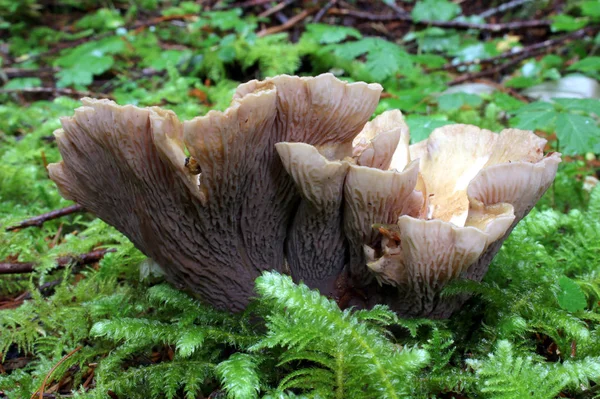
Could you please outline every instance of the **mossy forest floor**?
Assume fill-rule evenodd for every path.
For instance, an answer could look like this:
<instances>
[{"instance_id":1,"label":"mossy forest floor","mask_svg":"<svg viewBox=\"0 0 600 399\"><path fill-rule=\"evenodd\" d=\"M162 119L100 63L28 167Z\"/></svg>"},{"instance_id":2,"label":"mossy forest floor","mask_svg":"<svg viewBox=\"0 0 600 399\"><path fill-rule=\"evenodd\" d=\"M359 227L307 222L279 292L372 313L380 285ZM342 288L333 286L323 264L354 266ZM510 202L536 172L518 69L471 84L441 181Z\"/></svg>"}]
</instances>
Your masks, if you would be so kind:
<instances>
[{"instance_id":1,"label":"mossy forest floor","mask_svg":"<svg viewBox=\"0 0 600 399\"><path fill-rule=\"evenodd\" d=\"M295 1L59 0L0 0L0 387L0 398L312 398L600 398L600 188L593 188L598 176L599 154L600 3L595 0L483 1L479 0L357 1L299 0ZM82 96L102 97L142 106L159 105L186 119L228 106L233 90L240 82L283 73L313 75L329 71L346 80L381 82L385 89L377 112L399 108L406 114L413 142L426 138L433 128L456 122L474 124L496 131L508 126L533 130L549 139L548 150L565 154L554 185L505 243L482 283L460 282L447 288L445 295L474 294L464 308L445 321L402 320L384 308L356 312L342 311L332 302L278 274L266 273L256 283L257 301L243 314L234 316L211 309L165 283L124 236L80 209L36 226L7 229L28 218L74 205L60 197L44 166L60 159L52 134L60 125L59 117L72 114Z\"/></svg>"}]
</instances>

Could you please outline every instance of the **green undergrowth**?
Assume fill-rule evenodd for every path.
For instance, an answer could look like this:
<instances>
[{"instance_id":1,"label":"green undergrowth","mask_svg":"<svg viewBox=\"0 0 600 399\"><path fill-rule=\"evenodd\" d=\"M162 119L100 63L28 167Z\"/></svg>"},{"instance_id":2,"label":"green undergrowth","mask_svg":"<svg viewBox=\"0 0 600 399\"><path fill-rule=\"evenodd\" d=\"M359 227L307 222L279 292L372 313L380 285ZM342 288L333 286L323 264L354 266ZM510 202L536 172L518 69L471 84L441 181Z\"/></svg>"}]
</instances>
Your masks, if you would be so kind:
<instances>
[{"instance_id":1,"label":"green undergrowth","mask_svg":"<svg viewBox=\"0 0 600 399\"><path fill-rule=\"evenodd\" d=\"M194 398L220 390L229 398L283 398L300 397L323 398L433 398L444 394L486 398L554 398L560 393L585 398L598 397L597 384L600 380L600 277L598 269L600 254L600 189L592 191L585 209L574 209L565 213L548 208L536 209L518 225L497 256L482 283L457 283L446 289L446 296L474 292L474 297L448 321L402 320L381 305L370 311L339 310L336 303L277 273L264 273L256 282L257 300L246 312L236 315L216 311L154 277L140 281L139 268L145 259L125 238L98 220L76 222L82 227L78 234L66 238L63 250L83 251L98 241L118 250L105 256L98 269L88 268L78 272L78 283L72 284L72 268L56 271L40 268L35 274L41 282L49 277L63 279L47 297L34 287L35 278L26 284L32 298L17 308L0 311L0 351L5 356L26 356L30 362L23 368L0 376L0 390L10 399L30 396L61 358L76 348L80 348L52 372L51 381L67 374L74 380L75 398L105 398L110 394L120 398ZM94 389L77 389L93 367L96 376ZM10 290L10 280L0 280L0 288ZM28 234L26 230L13 234L17 237Z\"/></svg>"},{"instance_id":2,"label":"green undergrowth","mask_svg":"<svg viewBox=\"0 0 600 399\"><path fill-rule=\"evenodd\" d=\"M0 262L34 262L34 273L0 276L0 399L30 398L43 384L48 396L61 397L54 387L74 398L388 398L445 399L600 398L600 189L583 190L584 179L596 173L593 162L600 152L599 101L595 99L555 98L550 101L523 98L520 91L542 83L552 84L567 76L599 79L600 2L573 0L562 2L559 14L548 1L526 2L513 13L518 20L548 18L552 24L546 33L496 32L417 25L401 32L385 29L385 22L349 27L328 16L316 24L310 15L290 32L266 33L265 29L279 23L241 8L206 9L203 2L168 0L89 1L57 0L52 2L0 0L0 80ZM189 119L213 109L225 110L238 83L280 74L314 75L329 72L346 81L380 82L385 90L376 113L400 108L405 114L413 143L426 139L435 127L464 122L495 131L510 127L529 129L550 138L549 148L569 156L560 166L555 182L530 215L517 226L493 262L483 282L457 282L446 289L445 296L471 294L471 299L447 321L401 319L381 305L369 311L340 310L335 303L279 274L265 273L256 282L256 299L246 312L236 315L219 312L166 284L144 257L121 233L85 212L46 222L42 227L7 232L3 229L27 218L69 205L46 175L45 164L61 159L51 132L60 127L59 117L72 116L80 95L109 96L119 103L172 108L181 119ZM488 86L451 87L452 80L499 65L468 62L500 56L540 41L588 28L591 32L554 49L552 54L537 54L503 71L507 76L488 75ZM490 22L466 11L473 1L421 0L402 3L413 20ZM115 249L95 265L57 267L57 258L103 248ZM386 6L368 2L377 14L389 11ZM282 10L290 16L301 11L294 4Z\"/></svg>"}]
</instances>

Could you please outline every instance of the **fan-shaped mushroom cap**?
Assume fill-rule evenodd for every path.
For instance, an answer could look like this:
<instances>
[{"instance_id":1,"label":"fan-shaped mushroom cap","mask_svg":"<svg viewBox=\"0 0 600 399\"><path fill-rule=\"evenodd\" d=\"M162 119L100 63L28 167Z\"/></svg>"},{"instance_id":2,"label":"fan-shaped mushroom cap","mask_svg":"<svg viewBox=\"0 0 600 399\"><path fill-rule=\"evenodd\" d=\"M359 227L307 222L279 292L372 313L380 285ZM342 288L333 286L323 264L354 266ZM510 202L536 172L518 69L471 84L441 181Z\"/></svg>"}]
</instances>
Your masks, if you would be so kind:
<instances>
[{"instance_id":1,"label":"fan-shaped mushroom cap","mask_svg":"<svg viewBox=\"0 0 600 399\"><path fill-rule=\"evenodd\" d=\"M388 169L395 152L408 158L408 139L404 137L408 130L401 113L397 111L389 111L368 122L354 140L351 154L345 149L334 150L330 147L316 146L298 143L280 143L276 146L285 168L294 181L302 197L298 210L290 227L286 245L286 254L292 275L297 281L301 280L329 295L335 295L338 285L335 280L340 274L347 259L346 253L348 249L342 228L342 212L341 208L344 186L348 187L348 178L351 182L354 178L346 176L350 164ZM360 240L353 240L359 244L358 255L361 260ZM350 254L357 251L350 245ZM360 236L361 232L355 230L355 237ZM364 263L360 271L365 275ZM368 174L372 168L364 168ZM397 201L392 195L390 202ZM341 159L336 161L330 159Z\"/></svg>"},{"instance_id":2,"label":"fan-shaped mushroom cap","mask_svg":"<svg viewBox=\"0 0 600 399\"><path fill-rule=\"evenodd\" d=\"M286 256L292 276L297 281L303 281L310 286L320 288L322 293L332 294L335 280L341 271L346 261L346 247L342 227L341 205L343 196L343 187L349 165L347 161L328 161L314 146L303 143L277 143L276 147L285 168L292 178L302 198L289 230L286 245Z\"/></svg>"},{"instance_id":3,"label":"fan-shaped mushroom cap","mask_svg":"<svg viewBox=\"0 0 600 399\"><path fill-rule=\"evenodd\" d=\"M363 129L356 137L353 142L353 156L358 166L366 166L383 170L392 169L402 171L410 161L409 146L409 138L408 127L400 110L391 110L383 113L367 123Z\"/></svg>"},{"instance_id":4,"label":"fan-shaped mushroom cap","mask_svg":"<svg viewBox=\"0 0 600 399\"><path fill-rule=\"evenodd\" d=\"M253 280L265 269L284 270L284 243L291 217L300 198L275 151L275 143L282 141L311 143L328 157L351 155L351 143L375 109L382 87L376 84L344 83L329 73L312 78L281 76L260 82L254 81L240 86L226 112L215 111L181 124L173 113L156 108L121 107L110 101L83 99L84 107L77 109L73 118L62 119L63 129L56 132L57 142L64 161L49 166L50 175L65 197L76 201L128 236L137 247L163 267L169 279L180 287L190 289L221 309L242 310L253 293ZM186 158L186 147L192 157Z\"/></svg>"},{"instance_id":5,"label":"fan-shaped mushroom cap","mask_svg":"<svg viewBox=\"0 0 600 399\"><path fill-rule=\"evenodd\" d=\"M508 129L497 134L468 125L451 125L434 130L427 141L410 146L411 159L418 159L426 193L426 213L421 219L410 216L399 216L395 241L385 238L379 241L369 238L374 245L368 245L364 249L368 267L376 274L380 282L398 287L397 299L387 298L391 306L403 314L424 316L445 315L452 310L443 303L438 295L446 284L459 276L472 276L481 279L495 253L512 228L536 203L553 181L561 155L556 153L543 157L544 140L527 131Z\"/></svg>"},{"instance_id":6,"label":"fan-shaped mushroom cap","mask_svg":"<svg viewBox=\"0 0 600 399\"><path fill-rule=\"evenodd\" d=\"M362 285L370 281L370 276L366 267L366 258L363 247L376 241L379 235L378 230L374 229L373 224L390 224L395 223L406 208L406 204L413 199L414 189L418 179L418 162L414 161L408 165L404 171L400 172L393 170L383 170L361 166L351 166L347 176L344 188L344 230L350 246L350 272L356 282ZM423 199L417 195L417 201Z\"/></svg>"}]
</instances>

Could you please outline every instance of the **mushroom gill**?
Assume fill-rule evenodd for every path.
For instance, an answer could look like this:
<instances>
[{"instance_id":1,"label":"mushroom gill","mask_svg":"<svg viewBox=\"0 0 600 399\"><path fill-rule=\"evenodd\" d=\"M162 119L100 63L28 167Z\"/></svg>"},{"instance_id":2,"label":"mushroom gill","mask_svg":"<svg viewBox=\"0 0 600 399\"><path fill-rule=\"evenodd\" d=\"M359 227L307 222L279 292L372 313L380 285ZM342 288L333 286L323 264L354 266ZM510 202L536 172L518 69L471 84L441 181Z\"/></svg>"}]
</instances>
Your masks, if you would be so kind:
<instances>
[{"instance_id":1,"label":"mushroom gill","mask_svg":"<svg viewBox=\"0 0 600 399\"><path fill-rule=\"evenodd\" d=\"M417 316L443 317L448 315L456 305L453 301L439 297L442 290L451 280L461 277L481 280L493 257L516 223L526 215L552 183L561 155L555 152L544 158L543 151L545 141L530 132L507 128L498 134L472 126L456 124L436 129L427 140L410 146L410 158L419 163L419 173L422 179L418 188L424 193L424 211L420 214L404 214L391 224L383 219L376 222L388 224L387 229L395 232L392 239L384 232L370 242L364 242L368 268L378 277L379 282L397 287L393 294L388 290L384 301L401 314Z\"/></svg>"}]
</instances>

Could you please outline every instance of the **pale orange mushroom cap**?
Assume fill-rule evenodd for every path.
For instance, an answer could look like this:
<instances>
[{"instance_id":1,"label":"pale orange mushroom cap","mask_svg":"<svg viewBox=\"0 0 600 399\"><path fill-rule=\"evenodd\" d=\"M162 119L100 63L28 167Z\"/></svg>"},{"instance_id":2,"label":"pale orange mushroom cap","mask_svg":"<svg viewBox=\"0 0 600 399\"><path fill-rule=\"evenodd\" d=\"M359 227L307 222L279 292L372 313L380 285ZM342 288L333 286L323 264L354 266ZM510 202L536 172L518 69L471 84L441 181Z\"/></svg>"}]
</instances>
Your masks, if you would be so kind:
<instances>
[{"instance_id":1,"label":"pale orange mushroom cap","mask_svg":"<svg viewBox=\"0 0 600 399\"><path fill-rule=\"evenodd\" d=\"M420 190L425 193L424 212L419 215L402 215L393 228L398 239L394 240L384 237L372 246L366 243L367 264L381 283L397 286L399 296L389 304L406 315L433 316L447 315L440 293L448 282L459 277L483 276L493 256L515 224L527 214L554 180L561 154L553 153L544 158L543 151L545 141L531 132L513 129L507 129L498 134L472 126L456 124L436 129L426 141L410 146L410 158L419 161L419 172L422 178Z\"/></svg>"}]
</instances>

